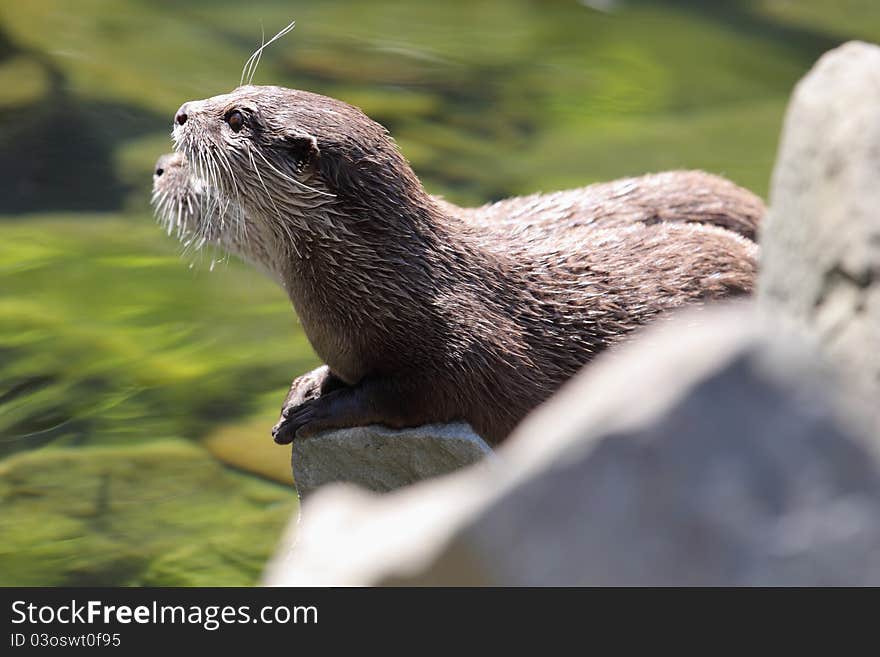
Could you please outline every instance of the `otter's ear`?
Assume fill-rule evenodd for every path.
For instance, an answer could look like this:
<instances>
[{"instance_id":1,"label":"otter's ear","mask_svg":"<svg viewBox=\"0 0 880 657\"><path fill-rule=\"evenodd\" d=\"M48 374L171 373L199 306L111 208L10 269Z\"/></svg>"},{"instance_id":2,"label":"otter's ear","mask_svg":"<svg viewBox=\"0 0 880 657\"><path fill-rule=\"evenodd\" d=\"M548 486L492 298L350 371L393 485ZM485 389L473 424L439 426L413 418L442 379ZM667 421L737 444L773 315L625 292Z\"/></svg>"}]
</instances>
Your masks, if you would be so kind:
<instances>
[{"instance_id":1,"label":"otter's ear","mask_svg":"<svg viewBox=\"0 0 880 657\"><path fill-rule=\"evenodd\" d=\"M347 158L339 154L332 148L322 150L317 161L318 168L323 179L327 182L339 193L344 193L350 190L356 178L354 174L355 165Z\"/></svg>"},{"instance_id":2,"label":"otter's ear","mask_svg":"<svg viewBox=\"0 0 880 657\"><path fill-rule=\"evenodd\" d=\"M325 181L329 182L337 191L343 191L350 183L351 178L350 173L352 164L344 158L336 154L333 147L321 150L315 136L306 134L292 134L285 137L285 145L289 150L291 157L295 160L298 167L302 167L314 164Z\"/></svg>"},{"instance_id":3,"label":"otter's ear","mask_svg":"<svg viewBox=\"0 0 880 657\"><path fill-rule=\"evenodd\" d=\"M315 161L318 157L320 152L318 147L317 140L313 135L303 134L297 135L290 135L285 138L285 146L288 148L291 158L294 159L298 167L305 166Z\"/></svg>"}]
</instances>

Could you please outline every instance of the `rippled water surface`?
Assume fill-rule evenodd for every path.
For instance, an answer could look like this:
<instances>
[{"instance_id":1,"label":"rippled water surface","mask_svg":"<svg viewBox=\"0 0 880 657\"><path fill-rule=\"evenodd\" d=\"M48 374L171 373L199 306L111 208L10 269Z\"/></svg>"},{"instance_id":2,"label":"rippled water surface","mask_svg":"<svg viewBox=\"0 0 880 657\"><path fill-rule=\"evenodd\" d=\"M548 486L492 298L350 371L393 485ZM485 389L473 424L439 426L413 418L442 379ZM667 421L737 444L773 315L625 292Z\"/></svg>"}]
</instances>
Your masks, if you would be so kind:
<instances>
[{"instance_id":1,"label":"rippled water surface","mask_svg":"<svg viewBox=\"0 0 880 657\"><path fill-rule=\"evenodd\" d=\"M296 502L289 480L289 450L274 445L268 435L289 380L317 363L283 294L270 282L235 260L209 266L216 253L186 253L155 226L147 202L155 157L169 150L170 117L183 101L223 93L237 85L246 58L260 42L261 22L269 36L295 18L296 30L264 55L254 82L304 88L353 102L389 128L429 190L465 204L668 168L697 167L720 173L765 195L784 109L792 86L822 52L852 37L880 42L880 4L874 0L639 1L635 0L285 2L33 1L0 4L0 543L0 584L252 584Z\"/></svg>"}]
</instances>

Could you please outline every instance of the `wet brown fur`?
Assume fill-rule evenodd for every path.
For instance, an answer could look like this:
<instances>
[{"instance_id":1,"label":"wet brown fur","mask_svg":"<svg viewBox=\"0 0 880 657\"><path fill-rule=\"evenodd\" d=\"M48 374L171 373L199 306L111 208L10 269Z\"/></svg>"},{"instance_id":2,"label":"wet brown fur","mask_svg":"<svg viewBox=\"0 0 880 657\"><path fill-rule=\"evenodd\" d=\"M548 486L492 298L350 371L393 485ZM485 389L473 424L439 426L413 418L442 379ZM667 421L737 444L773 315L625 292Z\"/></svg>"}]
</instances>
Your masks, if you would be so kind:
<instances>
[{"instance_id":1,"label":"wet brown fur","mask_svg":"<svg viewBox=\"0 0 880 657\"><path fill-rule=\"evenodd\" d=\"M756 277L757 248L753 240L764 208L760 198L724 179L701 172L668 172L551 194L515 198L476 208L464 209L427 194L386 131L355 108L331 98L285 88L245 86L225 95L183 105L189 120L175 128L179 165L192 170L161 191L172 194L197 180L214 207L188 227L267 269L285 287L313 347L327 365L295 381L275 434L280 443L330 428L376 423L397 427L464 419L489 442L498 443L529 412L596 355L660 314L685 305L750 293ZM232 110L244 113L246 127L236 134L224 120Z\"/></svg>"}]
</instances>

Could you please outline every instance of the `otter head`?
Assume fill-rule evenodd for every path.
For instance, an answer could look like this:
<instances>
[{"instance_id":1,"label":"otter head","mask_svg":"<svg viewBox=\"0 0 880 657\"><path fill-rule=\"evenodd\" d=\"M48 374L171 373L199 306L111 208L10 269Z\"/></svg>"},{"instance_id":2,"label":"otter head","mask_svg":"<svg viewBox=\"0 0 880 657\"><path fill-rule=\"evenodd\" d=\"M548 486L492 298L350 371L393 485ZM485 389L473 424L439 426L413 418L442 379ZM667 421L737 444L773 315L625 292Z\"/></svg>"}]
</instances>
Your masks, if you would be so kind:
<instances>
[{"instance_id":1,"label":"otter head","mask_svg":"<svg viewBox=\"0 0 880 657\"><path fill-rule=\"evenodd\" d=\"M190 174L201 186L208 204L214 199L216 208L232 208L243 224L226 228L247 235L246 243L261 242L263 251L289 250L284 256L301 255L313 242L323 239L335 240L362 231L380 231L377 221L405 221L401 204L428 198L385 128L368 118L359 109L337 100L312 93L273 86L242 86L227 94L183 104L175 115L173 132L176 148L189 162Z\"/></svg>"}]
</instances>

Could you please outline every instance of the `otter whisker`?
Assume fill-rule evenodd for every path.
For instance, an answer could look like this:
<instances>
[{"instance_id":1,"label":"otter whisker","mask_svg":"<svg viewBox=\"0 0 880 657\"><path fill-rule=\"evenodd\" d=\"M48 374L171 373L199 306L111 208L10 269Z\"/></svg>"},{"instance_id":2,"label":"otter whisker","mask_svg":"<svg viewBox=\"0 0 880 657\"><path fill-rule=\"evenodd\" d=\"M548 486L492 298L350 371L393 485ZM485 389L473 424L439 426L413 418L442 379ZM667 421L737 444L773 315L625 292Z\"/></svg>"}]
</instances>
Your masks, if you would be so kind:
<instances>
[{"instance_id":1,"label":"otter whisker","mask_svg":"<svg viewBox=\"0 0 880 657\"><path fill-rule=\"evenodd\" d=\"M263 24L261 20L261 46L259 50L258 49L259 54L253 64L249 74L247 77L248 84L251 84L254 76L259 65L261 58L262 54L262 50L265 45L265 32Z\"/></svg>"},{"instance_id":2,"label":"otter whisker","mask_svg":"<svg viewBox=\"0 0 880 657\"><path fill-rule=\"evenodd\" d=\"M279 227L283 230L289 231L285 221L280 212L273 198L265 184L254 159L252 149L247 149L253 169L265 193L267 198L274 209L279 221ZM289 243L299 258L300 253L296 244L296 241L290 233L288 232L289 237L291 238Z\"/></svg>"},{"instance_id":3,"label":"otter whisker","mask_svg":"<svg viewBox=\"0 0 880 657\"><path fill-rule=\"evenodd\" d=\"M240 86L244 84L244 80L247 79L249 85L251 82L262 53L262 49L265 45L265 35L264 26L261 20L260 24L261 28L261 47L251 55L244 65L240 79ZM249 71L249 66L254 62L254 58L258 52L260 53L255 64L253 64L253 71Z\"/></svg>"},{"instance_id":4,"label":"otter whisker","mask_svg":"<svg viewBox=\"0 0 880 657\"><path fill-rule=\"evenodd\" d=\"M204 150L200 150L198 156L200 172L200 176L208 183L210 193L206 194L206 198L207 202L205 215L206 219L202 226L199 227L198 232L201 240L207 240L209 236L213 234L213 218L219 211L220 204L217 192L217 182L213 175L208 162L208 155ZM204 243L204 241L195 247L200 250Z\"/></svg>"},{"instance_id":5,"label":"otter whisker","mask_svg":"<svg viewBox=\"0 0 880 657\"><path fill-rule=\"evenodd\" d=\"M331 198L336 198L335 194L316 189L279 170L259 151L257 153L270 168L283 178L304 189L313 193Z\"/></svg>"},{"instance_id":6,"label":"otter whisker","mask_svg":"<svg viewBox=\"0 0 880 657\"><path fill-rule=\"evenodd\" d=\"M182 223L182 211L183 207L182 205L182 201L178 201L177 208L176 224L178 231L181 229ZM167 231L170 236L173 226L172 222L168 222L168 226Z\"/></svg>"},{"instance_id":7,"label":"otter whisker","mask_svg":"<svg viewBox=\"0 0 880 657\"><path fill-rule=\"evenodd\" d=\"M235 238L245 244L247 240L247 222L241 220L240 211L241 213L241 198L236 177L231 164L226 154L222 150L218 152L218 159L227 173L235 196L237 212L235 218Z\"/></svg>"},{"instance_id":8,"label":"otter whisker","mask_svg":"<svg viewBox=\"0 0 880 657\"><path fill-rule=\"evenodd\" d=\"M279 32L271 39L267 42L263 43L261 38L261 45L250 57L245 64L240 80L240 85L244 84L245 79L247 79L247 83L251 84L264 49L271 44L284 36L294 29L297 21L294 20Z\"/></svg>"},{"instance_id":9,"label":"otter whisker","mask_svg":"<svg viewBox=\"0 0 880 657\"><path fill-rule=\"evenodd\" d=\"M221 231L224 224L224 218L226 207L223 203L222 191L218 177L215 163L212 154L206 151L205 156L206 164L212 187L215 191L217 214L217 218L220 224Z\"/></svg>"}]
</instances>

